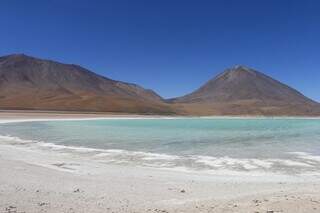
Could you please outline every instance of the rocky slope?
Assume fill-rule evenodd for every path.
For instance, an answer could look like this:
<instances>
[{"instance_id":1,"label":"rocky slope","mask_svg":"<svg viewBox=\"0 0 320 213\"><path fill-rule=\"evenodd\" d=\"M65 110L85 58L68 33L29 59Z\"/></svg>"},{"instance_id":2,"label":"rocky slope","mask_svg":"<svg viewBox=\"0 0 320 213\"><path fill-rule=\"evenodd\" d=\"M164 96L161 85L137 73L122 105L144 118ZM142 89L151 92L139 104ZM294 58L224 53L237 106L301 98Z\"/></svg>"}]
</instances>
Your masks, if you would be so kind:
<instances>
[{"instance_id":1,"label":"rocky slope","mask_svg":"<svg viewBox=\"0 0 320 213\"><path fill-rule=\"evenodd\" d=\"M71 64L64 64L48 60L40 59L20 54L0 57L0 109L13 109L69 111L113 112L128 113L159 114L204 115L272 115L309 116L320 115L320 104L313 101L292 88L262 73L243 66L238 66L228 69L208 82L197 90L187 95L173 99L165 100L151 90L145 89L135 84L117 81L98 75L80 66Z\"/></svg>"},{"instance_id":2,"label":"rocky slope","mask_svg":"<svg viewBox=\"0 0 320 213\"><path fill-rule=\"evenodd\" d=\"M306 97L296 90L262 73L247 67L241 66L237 66L226 70L222 73L209 81L204 85L195 91L185 96L169 100L167 101L176 105L176 107L183 109L185 114L212 115L320 115L320 105L314 101Z\"/></svg>"},{"instance_id":3,"label":"rocky slope","mask_svg":"<svg viewBox=\"0 0 320 213\"><path fill-rule=\"evenodd\" d=\"M172 113L172 110L168 104L164 103L161 97L151 90L145 89L135 84L127 83L110 79L96 74L88 70L77 65L64 64L48 60L39 59L21 54L0 57L0 109L31 109L44 110L101 111L115 112L136 113Z\"/></svg>"}]
</instances>

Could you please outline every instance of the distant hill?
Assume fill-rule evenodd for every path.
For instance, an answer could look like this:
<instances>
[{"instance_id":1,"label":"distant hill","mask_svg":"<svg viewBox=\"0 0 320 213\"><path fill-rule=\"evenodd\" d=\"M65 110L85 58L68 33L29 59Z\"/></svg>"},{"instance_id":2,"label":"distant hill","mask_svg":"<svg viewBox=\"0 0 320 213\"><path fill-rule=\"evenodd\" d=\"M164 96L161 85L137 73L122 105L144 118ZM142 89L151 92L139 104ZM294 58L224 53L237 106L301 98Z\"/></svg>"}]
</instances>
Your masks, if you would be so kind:
<instances>
[{"instance_id":1,"label":"distant hill","mask_svg":"<svg viewBox=\"0 0 320 213\"><path fill-rule=\"evenodd\" d=\"M180 108L185 114L204 115L301 115L320 115L320 104L306 97L296 90L260 72L244 66L237 66L226 70L224 72L212 79L195 91L187 95L169 100L170 103L175 104L175 107Z\"/></svg>"},{"instance_id":2,"label":"distant hill","mask_svg":"<svg viewBox=\"0 0 320 213\"><path fill-rule=\"evenodd\" d=\"M320 104L308 98L286 85L250 68L239 66L228 69L208 82L197 90L187 95L169 100L164 100L157 94L151 90L145 89L139 85L114 80L98 75L80 66L71 64L64 64L57 62L35 58L21 54L0 57L0 109L46 110L63 111L115 112L125 113L158 114L203 115L264 115L277 116L281 115L298 116L307 116L320 115Z\"/></svg>"},{"instance_id":3,"label":"distant hill","mask_svg":"<svg viewBox=\"0 0 320 213\"><path fill-rule=\"evenodd\" d=\"M165 114L173 112L171 108L163 101L161 97L151 90L145 89L135 84L127 83L110 79L96 74L84 68L77 65L64 64L48 60L44 60L20 54L17 54L0 57L0 109L21 109L44 110L100 111L111 112L140 113L148 113Z\"/></svg>"}]
</instances>

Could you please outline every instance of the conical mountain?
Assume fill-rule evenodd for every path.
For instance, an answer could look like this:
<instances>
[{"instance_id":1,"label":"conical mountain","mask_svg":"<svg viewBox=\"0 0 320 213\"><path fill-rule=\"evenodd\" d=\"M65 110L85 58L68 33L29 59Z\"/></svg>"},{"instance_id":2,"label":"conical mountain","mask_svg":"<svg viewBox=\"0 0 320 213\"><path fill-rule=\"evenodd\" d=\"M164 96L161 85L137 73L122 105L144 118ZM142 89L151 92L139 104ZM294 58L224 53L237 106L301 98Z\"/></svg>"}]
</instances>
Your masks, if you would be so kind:
<instances>
[{"instance_id":1,"label":"conical mountain","mask_svg":"<svg viewBox=\"0 0 320 213\"><path fill-rule=\"evenodd\" d=\"M250 68L243 66L236 66L226 70L222 73L209 81L197 90L187 95L170 100L171 103L176 103L179 107L184 109L186 114L212 115L320 115L320 105L314 101L306 97L296 90L262 73Z\"/></svg>"},{"instance_id":2,"label":"conical mountain","mask_svg":"<svg viewBox=\"0 0 320 213\"><path fill-rule=\"evenodd\" d=\"M96 74L80 66L71 64L64 64L48 60L40 59L21 54L0 57L0 109L26 109L49 110L96 111L111 112L148 113L171 113L171 107L164 103L161 97L151 90L145 89L135 84L127 83L110 79Z\"/></svg>"}]
</instances>

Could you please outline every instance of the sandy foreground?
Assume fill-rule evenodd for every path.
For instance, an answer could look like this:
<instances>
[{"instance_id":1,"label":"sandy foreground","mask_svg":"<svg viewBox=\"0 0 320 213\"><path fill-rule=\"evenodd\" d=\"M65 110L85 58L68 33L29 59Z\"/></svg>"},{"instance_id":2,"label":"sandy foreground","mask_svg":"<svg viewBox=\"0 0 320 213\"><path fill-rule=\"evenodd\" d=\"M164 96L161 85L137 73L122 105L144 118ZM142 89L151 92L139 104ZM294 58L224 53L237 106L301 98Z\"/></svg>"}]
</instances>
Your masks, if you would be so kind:
<instances>
[{"instance_id":1,"label":"sandy foreground","mask_svg":"<svg viewBox=\"0 0 320 213\"><path fill-rule=\"evenodd\" d=\"M161 213L172 212L212 212L217 213L222 212L257 213L286 212L291 213L300 212L307 213L320 213L320 178L315 177L279 176L274 175L254 176L248 174L243 176L211 175L199 173L192 173L119 165L112 165L96 161L89 158L54 151L29 149L25 147L5 144L0 142L0 213L19 212L94 212L157 212ZM18 120L38 119L85 118L105 117L107 115L83 114L34 113L14 112L0 112L0 122ZM120 115L112 115L113 118Z\"/></svg>"}]
</instances>

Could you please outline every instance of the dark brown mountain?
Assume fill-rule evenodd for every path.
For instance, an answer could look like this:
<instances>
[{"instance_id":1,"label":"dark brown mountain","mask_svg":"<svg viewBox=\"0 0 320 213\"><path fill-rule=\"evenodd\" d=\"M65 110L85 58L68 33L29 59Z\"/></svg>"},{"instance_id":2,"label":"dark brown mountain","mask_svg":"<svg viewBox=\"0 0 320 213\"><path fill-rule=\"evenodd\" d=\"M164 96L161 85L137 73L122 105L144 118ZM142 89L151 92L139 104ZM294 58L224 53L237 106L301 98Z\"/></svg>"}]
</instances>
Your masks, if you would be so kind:
<instances>
[{"instance_id":1,"label":"dark brown mountain","mask_svg":"<svg viewBox=\"0 0 320 213\"><path fill-rule=\"evenodd\" d=\"M178 98L165 101L153 91L145 89L137 85L114 80L98 75L77 65L64 64L48 60L39 59L21 54L0 57L0 109L21 109L44 110L79 111L110 112L163 114L204 115L296 115L307 116L320 115L320 105L304 96L297 91L255 70L242 66L237 66L227 70L208 82L193 93Z\"/></svg>"},{"instance_id":2,"label":"dark brown mountain","mask_svg":"<svg viewBox=\"0 0 320 213\"><path fill-rule=\"evenodd\" d=\"M88 70L77 65L64 64L48 60L39 59L21 54L0 57L0 109L21 109L44 110L100 111L109 112L144 113L156 113L160 114L172 113L171 107L163 101L161 97L151 90L145 89L135 84L127 83L110 79L96 74Z\"/></svg>"},{"instance_id":3,"label":"dark brown mountain","mask_svg":"<svg viewBox=\"0 0 320 213\"><path fill-rule=\"evenodd\" d=\"M208 82L197 90L185 96L169 100L172 103L186 114L209 115L320 115L320 105L314 101L306 97L299 92L280 82L269 77L264 74L247 67L241 66L237 66L226 70L222 73Z\"/></svg>"}]
</instances>

